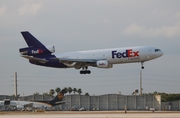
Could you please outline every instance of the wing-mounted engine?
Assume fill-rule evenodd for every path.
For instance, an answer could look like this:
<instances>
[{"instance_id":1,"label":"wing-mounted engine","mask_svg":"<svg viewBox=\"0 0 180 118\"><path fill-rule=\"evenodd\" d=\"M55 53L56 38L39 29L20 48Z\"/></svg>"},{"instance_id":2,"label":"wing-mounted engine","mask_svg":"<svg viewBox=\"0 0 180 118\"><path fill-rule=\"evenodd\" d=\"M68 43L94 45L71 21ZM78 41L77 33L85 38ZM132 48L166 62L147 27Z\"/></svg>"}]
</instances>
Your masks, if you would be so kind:
<instances>
[{"instance_id":1,"label":"wing-mounted engine","mask_svg":"<svg viewBox=\"0 0 180 118\"><path fill-rule=\"evenodd\" d=\"M114 66L111 64L109 64L108 60L100 60L96 62L97 67L100 68L112 68Z\"/></svg>"},{"instance_id":2,"label":"wing-mounted engine","mask_svg":"<svg viewBox=\"0 0 180 118\"><path fill-rule=\"evenodd\" d=\"M21 110L24 109L24 105L18 105L16 106L17 110Z\"/></svg>"},{"instance_id":3,"label":"wing-mounted engine","mask_svg":"<svg viewBox=\"0 0 180 118\"><path fill-rule=\"evenodd\" d=\"M68 67L74 67L76 64L76 62L64 62L62 63Z\"/></svg>"},{"instance_id":4,"label":"wing-mounted engine","mask_svg":"<svg viewBox=\"0 0 180 118\"><path fill-rule=\"evenodd\" d=\"M44 48L29 47L19 49L19 52L23 55L33 56L38 55L50 54L55 52L55 47L53 46L48 46Z\"/></svg>"}]
</instances>

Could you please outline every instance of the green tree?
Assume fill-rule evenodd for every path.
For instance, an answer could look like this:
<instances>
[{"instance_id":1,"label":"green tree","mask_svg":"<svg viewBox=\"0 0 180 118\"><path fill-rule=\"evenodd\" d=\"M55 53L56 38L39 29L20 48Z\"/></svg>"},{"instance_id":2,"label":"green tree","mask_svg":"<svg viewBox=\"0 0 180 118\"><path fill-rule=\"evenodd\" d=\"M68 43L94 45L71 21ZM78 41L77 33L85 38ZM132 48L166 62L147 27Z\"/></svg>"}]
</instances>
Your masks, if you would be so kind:
<instances>
[{"instance_id":1,"label":"green tree","mask_svg":"<svg viewBox=\"0 0 180 118\"><path fill-rule=\"evenodd\" d=\"M154 95L158 94L157 90L156 92L155 90Z\"/></svg>"},{"instance_id":2,"label":"green tree","mask_svg":"<svg viewBox=\"0 0 180 118\"><path fill-rule=\"evenodd\" d=\"M48 94L50 93L47 92L43 93L43 95L50 95Z\"/></svg>"},{"instance_id":3,"label":"green tree","mask_svg":"<svg viewBox=\"0 0 180 118\"><path fill-rule=\"evenodd\" d=\"M79 88L77 91L79 95L82 93L82 90Z\"/></svg>"},{"instance_id":4,"label":"green tree","mask_svg":"<svg viewBox=\"0 0 180 118\"><path fill-rule=\"evenodd\" d=\"M74 88L73 89L74 94L78 91L76 90L78 89Z\"/></svg>"},{"instance_id":5,"label":"green tree","mask_svg":"<svg viewBox=\"0 0 180 118\"><path fill-rule=\"evenodd\" d=\"M57 94L61 91L61 90L58 86L55 90Z\"/></svg>"},{"instance_id":6,"label":"green tree","mask_svg":"<svg viewBox=\"0 0 180 118\"><path fill-rule=\"evenodd\" d=\"M20 93L19 95L18 93L16 97L20 97ZM14 97L15 97L15 94L11 95Z\"/></svg>"},{"instance_id":7,"label":"green tree","mask_svg":"<svg viewBox=\"0 0 180 118\"><path fill-rule=\"evenodd\" d=\"M64 90L66 91L65 95L68 91L66 90L68 90L67 87L64 87Z\"/></svg>"},{"instance_id":8,"label":"green tree","mask_svg":"<svg viewBox=\"0 0 180 118\"><path fill-rule=\"evenodd\" d=\"M89 93L85 93L86 96L90 96Z\"/></svg>"},{"instance_id":9,"label":"green tree","mask_svg":"<svg viewBox=\"0 0 180 118\"><path fill-rule=\"evenodd\" d=\"M149 93L149 95L161 95L161 102L168 102L173 101L180 100L180 94L173 94L175 93L171 94L173 93L170 94L162 92L162 93L156 91L153 93Z\"/></svg>"},{"instance_id":10,"label":"green tree","mask_svg":"<svg viewBox=\"0 0 180 118\"><path fill-rule=\"evenodd\" d=\"M55 92L54 89L52 89L49 91L49 95L52 95L53 96Z\"/></svg>"},{"instance_id":11,"label":"green tree","mask_svg":"<svg viewBox=\"0 0 180 118\"><path fill-rule=\"evenodd\" d=\"M72 91L72 88L70 87L68 87L67 90L69 93L70 95Z\"/></svg>"},{"instance_id":12,"label":"green tree","mask_svg":"<svg viewBox=\"0 0 180 118\"><path fill-rule=\"evenodd\" d=\"M37 93L34 93L34 95L40 95L39 92L35 92Z\"/></svg>"}]
</instances>

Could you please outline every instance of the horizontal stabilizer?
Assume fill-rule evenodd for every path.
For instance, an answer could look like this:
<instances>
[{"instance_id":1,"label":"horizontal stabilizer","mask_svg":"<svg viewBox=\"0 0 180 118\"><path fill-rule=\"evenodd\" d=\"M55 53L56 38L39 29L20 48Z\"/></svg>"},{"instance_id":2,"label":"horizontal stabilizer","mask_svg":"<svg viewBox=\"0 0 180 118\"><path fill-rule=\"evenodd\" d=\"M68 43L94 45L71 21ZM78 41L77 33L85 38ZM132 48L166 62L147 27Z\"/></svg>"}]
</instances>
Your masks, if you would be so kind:
<instances>
[{"instance_id":1,"label":"horizontal stabilizer","mask_svg":"<svg viewBox=\"0 0 180 118\"><path fill-rule=\"evenodd\" d=\"M23 55L21 56L30 60L39 61L37 62L45 63L49 61L44 59L34 57Z\"/></svg>"}]
</instances>

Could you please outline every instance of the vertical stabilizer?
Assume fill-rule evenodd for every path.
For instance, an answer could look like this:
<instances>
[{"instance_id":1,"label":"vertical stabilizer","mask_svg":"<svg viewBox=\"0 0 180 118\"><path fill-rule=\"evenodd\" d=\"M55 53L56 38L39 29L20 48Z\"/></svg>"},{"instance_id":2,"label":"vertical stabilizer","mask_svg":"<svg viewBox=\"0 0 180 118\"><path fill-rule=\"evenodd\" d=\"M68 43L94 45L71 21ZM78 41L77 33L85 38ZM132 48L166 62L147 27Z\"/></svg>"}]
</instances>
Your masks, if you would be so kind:
<instances>
[{"instance_id":1,"label":"vertical stabilizer","mask_svg":"<svg viewBox=\"0 0 180 118\"><path fill-rule=\"evenodd\" d=\"M19 52L23 55L33 56L37 56L41 55L50 54L55 52L55 47L53 46L49 46L47 47L45 46L31 34L27 31L23 31L25 32L21 32L22 35L28 46L29 47L21 48L20 47Z\"/></svg>"},{"instance_id":2,"label":"vertical stabilizer","mask_svg":"<svg viewBox=\"0 0 180 118\"><path fill-rule=\"evenodd\" d=\"M29 47L43 48L45 48L45 46L40 42L31 34L27 31L23 31L25 32L21 32L21 33L24 38L26 42Z\"/></svg>"}]
</instances>

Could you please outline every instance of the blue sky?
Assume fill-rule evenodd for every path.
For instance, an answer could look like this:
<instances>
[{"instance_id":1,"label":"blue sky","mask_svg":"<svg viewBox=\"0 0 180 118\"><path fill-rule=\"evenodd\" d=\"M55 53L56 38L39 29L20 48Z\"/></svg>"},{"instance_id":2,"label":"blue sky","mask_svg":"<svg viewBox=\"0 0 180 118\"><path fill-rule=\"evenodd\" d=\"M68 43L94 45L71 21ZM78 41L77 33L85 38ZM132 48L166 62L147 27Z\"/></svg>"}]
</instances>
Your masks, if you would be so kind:
<instances>
[{"instance_id":1,"label":"blue sky","mask_svg":"<svg viewBox=\"0 0 180 118\"><path fill-rule=\"evenodd\" d=\"M143 71L143 92L147 93L156 91L160 92L175 93L179 93L180 87L180 69L179 65L180 55L180 6L179 8L180 1L176 0L171 1L167 0L150 0L146 1L142 0L131 1L121 0L52 0L18 0L14 1L6 0L0 0L0 48L1 46L0 55L0 94L10 95L14 94L14 84L13 80L14 72L18 72L18 93L22 95L29 95L37 92L42 93L47 92L51 89L68 87L81 88L83 92L83 94L87 92L91 95L97 95L120 92L127 95L131 94L135 89L139 89L139 81L140 65L139 63L131 64L122 64L116 65L111 69L104 69L90 68L92 75L80 75L79 70L71 69L58 69L43 67L32 65L26 59L22 58L18 52L19 48L26 47L26 43L20 33L22 31L29 31L46 46L50 45L54 45L56 49L56 53L84 50L110 48L132 46L154 46L159 48L165 53L162 57L145 63L145 68Z\"/></svg>"}]
</instances>

